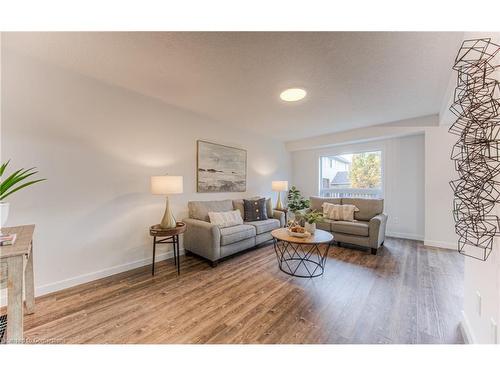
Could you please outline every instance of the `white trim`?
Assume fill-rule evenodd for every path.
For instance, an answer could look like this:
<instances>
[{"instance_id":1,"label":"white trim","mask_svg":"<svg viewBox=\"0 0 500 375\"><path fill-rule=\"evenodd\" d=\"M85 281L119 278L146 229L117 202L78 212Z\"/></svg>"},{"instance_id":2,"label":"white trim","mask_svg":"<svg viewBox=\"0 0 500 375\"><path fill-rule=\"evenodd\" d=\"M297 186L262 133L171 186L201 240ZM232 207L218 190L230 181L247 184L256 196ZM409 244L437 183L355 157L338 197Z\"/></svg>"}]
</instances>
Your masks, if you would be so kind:
<instances>
[{"instance_id":1,"label":"white trim","mask_svg":"<svg viewBox=\"0 0 500 375\"><path fill-rule=\"evenodd\" d=\"M39 286L35 290L35 295L39 296L54 292L92 281L137 268L150 264L151 264L151 257L146 258L123 264L107 268L97 271L85 274L52 283ZM154 258L156 262L173 257L173 250L169 250L169 251L158 255ZM180 249L180 254L184 254L184 249Z\"/></svg>"},{"instance_id":2,"label":"white trim","mask_svg":"<svg viewBox=\"0 0 500 375\"><path fill-rule=\"evenodd\" d=\"M455 243L440 241L424 240L424 245L427 246L437 247L445 249L454 250L458 249L457 248L457 244Z\"/></svg>"},{"instance_id":3,"label":"white trim","mask_svg":"<svg viewBox=\"0 0 500 375\"><path fill-rule=\"evenodd\" d=\"M459 326L465 343L468 344L476 344L477 342L474 336L469 322L464 310L462 310L461 313L462 315L462 319Z\"/></svg>"},{"instance_id":4,"label":"white trim","mask_svg":"<svg viewBox=\"0 0 500 375\"><path fill-rule=\"evenodd\" d=\"M439 124L439 114L435 114L388 123L380 124L359 128L344 131L325 134L308 138L303 138L293 141L285 142L286 150L290 152L297 151L334 147L353 144L377 141L419 134L423 134L428 127L437 127Z\"/></svg>"},{"instance_id":5,"label":"white trim","mask_svg":"<svg viewBox=\"0 0 500 375\"><path fill-rule=\"evenodd\" d=\"M36 297L51 293L96 280L116 274L151 264L151 257L111 267L97 271L85 274L52 283L46 284L35 288L35 293ZM156 262L164 260L173 257L173 250L168 251L160 254L155 257ZM7 289L2 289L0 292L0 307L6 306L7 296ZM184 249L180 249L180 255L184 254Z\"/></svg>"},{"instance_id":6,"label":"white trim","mask_svg":"<svg viewBox=\"0 0 500 375\"><path fill-rule=\"evenodd\" d=\"M337 150L320 150L318 157L319 168L317 182L316 191L318 196L321 196L322 176L322 158L326 158L338 156L342 156L344 154L354 154L374 152L380 152L381 164L381 172L380 170L381 183L380 190L381 194L379 198L385 199L385 187L387 186L386 175L386 146L384 143L374 144L376 145L370 144L367 146L364 142L360 144L350 144L339 146Z\"/></svg>"},{"instance_id":7,"label":"white trim","mask_svg":"<svg viewBox=\"0 0 500 375\"><path fill-rule=\"evenodd\" d=\"M421 241L425 240L423 235L399 232L395 232L387 231L386 234L387 237L392 237L406 239Z\"/></svg>"}]
</instances>

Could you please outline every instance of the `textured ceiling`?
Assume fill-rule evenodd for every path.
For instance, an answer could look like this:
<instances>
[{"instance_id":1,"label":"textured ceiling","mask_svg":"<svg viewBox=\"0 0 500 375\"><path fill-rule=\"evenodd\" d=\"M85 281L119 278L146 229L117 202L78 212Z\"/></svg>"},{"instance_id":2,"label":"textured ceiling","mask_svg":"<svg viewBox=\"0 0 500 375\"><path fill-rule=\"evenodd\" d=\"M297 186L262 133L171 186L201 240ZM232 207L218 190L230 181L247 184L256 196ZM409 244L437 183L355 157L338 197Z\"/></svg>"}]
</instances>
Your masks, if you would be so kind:
<instances>
[{"instance_id":1,"label":"textured ceiling","mask_svg":"<svg viewBox=\"0 0 500 375\"><path fill-rule=\"evenodd\" d=\"M463 33L439 33L427 32L409 33L341 32L305 33L293 32L287 33L259 32L198 33L159 32L151 33L4 33L3 46L91 77L141 93L210 118L229 126L249 128L259 133L272 135L283 140L296 139L438 113L446 90L454 57L462 38ZM309 92L305 101L293 103L282 102L278 96L283 89L295 86L303 87Z\"/></svg>"}]
</instances>

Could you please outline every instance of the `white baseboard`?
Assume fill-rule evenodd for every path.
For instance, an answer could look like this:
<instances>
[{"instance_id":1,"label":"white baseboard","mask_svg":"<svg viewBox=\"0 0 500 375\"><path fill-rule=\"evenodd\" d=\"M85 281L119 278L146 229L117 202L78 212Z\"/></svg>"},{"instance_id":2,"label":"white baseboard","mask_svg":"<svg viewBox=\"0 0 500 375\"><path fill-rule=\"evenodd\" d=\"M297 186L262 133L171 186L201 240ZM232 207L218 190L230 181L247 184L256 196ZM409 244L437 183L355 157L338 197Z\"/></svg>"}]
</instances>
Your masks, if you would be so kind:
<instances>
[{"instance_id":1,"label":"white baseboard","mask_svg":"<svg viewBox=\"0 0 500 375\"><path fill-rule=\"evenodd\" d=\"M39 286L35 288L35 295L39 296L54 292L71 287L106 277L150 264L151 264L151 257L138 260L89 273L66 279L52 283ZM173 257L173 251L172 250L159 254L155 258L156 262ZM184 254L184 249L180 249L180 254Z\"/></svg>"},{"instance_id":2,"label":"white baseboard","mask_svg":"<svg viewBox=\"0 0 500 375\"><path fill-rule=\"evenodd\" d=\"M460 330L466 344L475 344L476 342L475 338L471 329L470 324L466 315L464 311L462 309L461 314L462 312L462 319L460 323Z\"/></svg>"},{"instance_id":3,"label":"white baseboard","mask_svg":"<svg viewBox=\"0 0 500 375\"><path fill-rule=\"evenodd\" d=\"M35 288L35 295L38 297L50 293L58 291L78 285L100 279L106 277L150 264L151 264L151 259L149 256L148 258L142 259L127 263L111 267L97 271L80 275L52 283L39 286ZM173 251L171 250L166 252L158 254L155 258L156 262L164 260L173 257ZM2 289L0 292L0 307L7 305L7 298L6 289ZM180 249L180 255L184 254L184 249Z\"/></svg>"},{"instance_id":4,"label":"white baseboard","mask_svg":"<svg viewBox=\"0 0 500 375\"><path fill-rule=\"evenodd\" d=\"M447 249L456 250L457 248L457 244L455 243L446 242L440 241L424 240L424 244L425 246L429 246Z\"/></svg>"},{"instance_id":5,"label":"white baseboard","mask_svg":"<svg viewBox=\"0 0 500 375\"><path fill-rule=\"evenodd\" d=\"M387 231L385 236L392 237L406 239L414 240L423 241L424 237L422 235L410 234L412 233L395 232Z\"/></svg>"}]
</instances>

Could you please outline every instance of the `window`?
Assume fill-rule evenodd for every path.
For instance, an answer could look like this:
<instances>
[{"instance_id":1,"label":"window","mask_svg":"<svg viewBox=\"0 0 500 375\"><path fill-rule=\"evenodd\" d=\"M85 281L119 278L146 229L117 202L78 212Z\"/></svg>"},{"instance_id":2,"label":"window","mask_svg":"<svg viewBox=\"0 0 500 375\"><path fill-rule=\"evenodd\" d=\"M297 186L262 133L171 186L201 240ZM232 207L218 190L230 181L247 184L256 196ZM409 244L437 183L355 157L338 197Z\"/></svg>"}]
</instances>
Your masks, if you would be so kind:
<instances>
[{"instance_id":1,"label":"window","mask_svg":"<svg viewBox=\"0 0 500 375\"><path fill-rule=\"evenodd\" d=\"M320 196L325 197L350 197L377 198L382 196L382 151L370 151L365 152L335 155L336 156L325 156L320 158Z\"/></svg>"}]
</instances>

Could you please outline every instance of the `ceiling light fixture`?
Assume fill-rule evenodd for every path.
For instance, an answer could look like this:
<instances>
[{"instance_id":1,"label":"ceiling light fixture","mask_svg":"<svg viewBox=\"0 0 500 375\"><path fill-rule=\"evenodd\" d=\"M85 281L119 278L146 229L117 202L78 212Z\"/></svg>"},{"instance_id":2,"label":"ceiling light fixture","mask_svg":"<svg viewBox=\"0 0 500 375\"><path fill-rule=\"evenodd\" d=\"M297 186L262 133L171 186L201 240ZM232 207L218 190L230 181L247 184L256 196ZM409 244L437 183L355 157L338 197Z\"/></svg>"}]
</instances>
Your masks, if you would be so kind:
<instances>
[{"instance_id":1,"label":"ceiling light fixture","mask_svg":"<svg viewBox=\"0 0 500 375\"><path fill-rule=\"evenodd\" d=\"M297 101L301 100L306 97L307 93L304 89L298 88L292 88L285 90L280 94L280 98L284 101L290 102Z\"/></svg>"}]
</instances>

